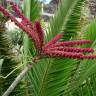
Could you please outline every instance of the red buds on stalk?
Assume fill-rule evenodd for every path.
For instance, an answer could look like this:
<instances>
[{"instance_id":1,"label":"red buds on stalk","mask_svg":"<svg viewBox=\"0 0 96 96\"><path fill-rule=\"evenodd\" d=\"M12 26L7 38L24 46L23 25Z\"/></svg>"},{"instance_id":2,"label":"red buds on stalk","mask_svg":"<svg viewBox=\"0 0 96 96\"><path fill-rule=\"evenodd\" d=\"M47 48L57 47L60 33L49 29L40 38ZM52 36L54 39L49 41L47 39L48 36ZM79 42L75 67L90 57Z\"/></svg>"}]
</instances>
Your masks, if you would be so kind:
<instances>
[{"instance_id":1,"label":"red buds on stalk","mask_svg":"<svg viewBox=\"0 0 96 96\"><path fill-rule=\"evenodd\" d=\"M15 3L11 2L9 3L12 7L12 8L18 16L18 17L22 19L22 24L25 24L25 26L30 26L32 29L32 24L30 20L29 20L25 17L24 16L20 11L18 7Z\"/></svg>"},{"instance_id":2,"label":"red buds on stalk","mask_svg":"<svg viewBox=\"0 0 96 96\"><path fill-rule=\"evenodd\" d=\"M36 27L36 32L37 32L40 43L41 51L42 49L43 44L44 46L44 32L41 26L40 22L36 21L34 25L35 29Z\"/></svg>"},{"instance_id":3,"label":"red buds on stalk","mask_svg":"<svg viewBox=\"0 0 96 96\"><path fill-rule=\"evenodd\" d=\"M18 22L14 16L7 11L4 7L0 6L0 13L1 11L3 15L9 18L14 22L15 22L16 25L28 34L29 37L33 40L34 44L37 49L40 49L40 44L39 40L37 36L37 33L35 32L30 28L26 26L24 26L26 25L21 23L23 22ZM21 19L22 19L22 18L21 17ZM26 19L26 18L25 17L25 19ZM25 21L25 23L26 23L26 22Z\"/></svg>"},{"instance_id":4,"label":"red buds on stalk","mask_svg":"<svg viewBox=\"0 0 96 96\"><path fill-rule=\"evenodd\" d=\"M50 41L45 45L45 48L47 48L53 45L62 38L63 34L59 34L57 35Z\"/></svg>"},{"instance_id":5,"label":"red buds on stalk","mask_svg":"<svg viewBox=\"0 0 96 96\"><path fill-rule=\"evenodd\" d=\"M88 53L93 52L95 51L91 48L75 48L72 46L77 45L88 44L92 42L89 40L80 40L76 41L78 40L61 42L58 41L62 38L63 34L59 34L57 35L50 41L46 44L44 44L44 32L39 21L36 21L34 25L32 24L30 20L29 20L25 17L24 16L20 11L17 5L12 2L10 3L12 7L12 8L16 13L18 16L18 17L22 19L22 22L18 22L14 16L8 12L5 8L0 5L0 12L4 14L3 15L9 18L14 22L15 22L16 25L28 34L28 35L33 41L38 54L36 54L42 57L43 55L48 57L55 58L53 57L58 58L66 58L81 59L92 59L96 58L96 56L92 55L84 55L83 52L87 52Z\"/></svg>"},{"instance_id":6,"label":"red buds on stalk","mask_svg":"<svg viewBox=\"0 0 96 96\"><path fill-rule=\"evenodd\" d=\"M93 43L89 40L77 40L75 41L76 40L72 41L59 42L53 45L52 46L52 47L65 46L69 46L80 45Z\"/></svg>"},{"instance_id":7,"label":"red buds on stalk","mask_svg":"<svg viewBox=\"0 0 96 96\"><path fill-rule=\"evenodd\" d=\"M49 56L50 57L56 57L65 58L69 58L80 59L81 55L82 56L84 55L82 53L78 53L68 52L60 51L56 51L52 50L54 51L49 50L45 50L47 51L44 51L45 55Z\"/></svg>"},{"instance_id":8,"label":"red buds on stalk","mask_svg":"<svg viewBox=\"0 0 96 96\"><path fill-rule=\"evenodd\" d=\"M80 48L68 47L64 46L66 47L56 47L50 48L50 50L54 50L57 51L55 50L59 51L72 52L76 52L77 53L82 52L86 52L91 53L89 52L93 52L95 51L91 48Z\"/></svg>"}]
</instances>

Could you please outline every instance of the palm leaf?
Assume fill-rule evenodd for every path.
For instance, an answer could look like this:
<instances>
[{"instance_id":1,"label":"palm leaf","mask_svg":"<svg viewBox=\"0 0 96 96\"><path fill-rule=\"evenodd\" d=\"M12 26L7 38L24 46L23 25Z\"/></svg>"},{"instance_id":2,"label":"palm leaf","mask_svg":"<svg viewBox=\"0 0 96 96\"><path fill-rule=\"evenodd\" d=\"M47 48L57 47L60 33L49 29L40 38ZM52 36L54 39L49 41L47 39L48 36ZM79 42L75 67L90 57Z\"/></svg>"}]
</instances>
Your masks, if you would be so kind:
<instances>
[{"instance_id":1,"label":"palm leaf","mask_svg":"<svg viewBox=\"0 0 96 96\"><path fill-rule=\"evenodd\" d=\"M38 64L34 65L33 69L32 70L29 75L30 79L30 83L31 81L32 83L33 92L34 96L58 96L59 94L63 94L62 93L66 87L65 85L67 84L70 74L71 76L71 72L75 67L76 61L68 59L67 60L65 59L66 60L59 59L53 62L53 59L51 62L49 58L48 61L46 58L45 60L41 60Z\"/></svg>"},{"instance_id":2,"label":"palm leaf","mask_svg":"<svg viewBox=\"0 0 96 96\"><path fill-rule=\"evenodd\" d=\"M82 6L85 0L61 0L61 2L55 15L50 22L48 30L47 35L48 40L52 39L56 34L62 32L64 33L64 37L63 40L68 40L75 35L76 35L77 32L80 31L80 24L79 26L80 22L80 18L81 14Z\"/></svg>"},{"instance_id":3,"label":"palm leaf","mask_svg":"<svg viewBox=\"0 0 96 96\"><path fill-rule=\"evenodd\" d=\"M87 40L92 40L93 43L96 39L96 35L95 37L96 31L96 19L93 19L90 23L90 25L89 23L85 29L87 29L83 32L84 36L83 37ZM92 46L90 44L87 46Z\"/></svg>"}]
</instances>

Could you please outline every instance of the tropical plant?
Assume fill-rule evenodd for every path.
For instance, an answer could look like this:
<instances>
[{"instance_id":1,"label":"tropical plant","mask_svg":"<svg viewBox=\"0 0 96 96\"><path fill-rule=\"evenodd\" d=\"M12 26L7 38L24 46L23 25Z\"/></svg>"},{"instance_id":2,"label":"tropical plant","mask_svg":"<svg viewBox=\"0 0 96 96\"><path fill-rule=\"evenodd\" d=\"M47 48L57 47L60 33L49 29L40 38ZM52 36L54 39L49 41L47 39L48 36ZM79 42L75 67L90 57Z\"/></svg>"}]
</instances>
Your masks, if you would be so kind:
<instances>
[{"instance_id":1,"label":"tropical plant","mask_svg":"<svg viewBox=\"0 0 96 96\"><path fill-rule=\"evenodd\" d=\"M78 96L95 96L96 94L95 90L96 88L95 84L96 84L95 78L96 66L95 68L96 64L95 65L96 60L93 58L96 58L95 52L93 53L89 53L94 51L95 50L96 42L95 38L96 20L94 20L86 27L85 32L82 32L82 37L79 39L86 39L84 40L76 40L78 35L78 32L82 31L80 26L80 21L82 6L85 4L83 3L87 0L61 0L61 1L60 5L59 5L55 15L50 21L48 28L46 31L45 39L45 43L44 40L44 32L39 22L41 18L39 18L41 14L38 14L39 6L36 0L25 0L24 2L25 14L25 18L20 11L18 9L17 5L16 5L12 2L11 1L11 5L13 9L20 18L22 18L22 22L18 22L13 15L11 15L6 9L1 6L0 5L0 10L3 14L5 16L9 18L19 26L22 30L28 34L28 36L24 34L23 45L24 47L22 57L23 55L23 60L24 70L20 73L12 84L4 94L3 96L8 96L13 90L25 75L27 73L28 73L25 79L23 79L27 88L25 90L26 96ZM20 94L16 95L17 96L21 96L22 90L20 90ZM91 48L84 48L86 47L93 47ZM32 7L32 6L34 2L34 7ZM32 13L34 15L31 15L31 11ZM29 17L30 21L27 19ZM93 43L90 42L91 39ZM6 82L8 82L6 78ZM3 65L2 61L1 64ZM28 37L29 35L30 39ZM14 73L17 74L17 72ZM27 9L28 11L25 10ZM89 45L84 45L87 44ZM77 47L79 46L80 48ZM13 78L15 77L10 77Z\"/></svg>"}]
</instances>

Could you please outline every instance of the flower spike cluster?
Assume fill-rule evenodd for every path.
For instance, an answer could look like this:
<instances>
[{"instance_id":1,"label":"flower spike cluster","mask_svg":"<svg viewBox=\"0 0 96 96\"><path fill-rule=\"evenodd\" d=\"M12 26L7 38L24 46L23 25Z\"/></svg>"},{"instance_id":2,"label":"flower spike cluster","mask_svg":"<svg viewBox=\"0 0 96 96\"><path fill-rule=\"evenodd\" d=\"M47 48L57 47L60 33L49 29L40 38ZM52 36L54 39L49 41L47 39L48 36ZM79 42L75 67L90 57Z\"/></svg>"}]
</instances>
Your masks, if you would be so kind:
<instances>
[{"instance_id":1,"label":"flower spike cluster","mask_svg":"<svg viewBox=\"0 0 96 96\"><path fill-rule=\"evenodd\" d=\"M39 21L36 21L33 25L30 20L29 20L25 17L24 16L20 11L17 5L12 2L10 2L10 6L11 5L13 10L17 15L18 17L22 19L22 21L20 22L16 20L15 15L14 17L11 13L10 15L10 12L0 5L0 12L5 16L9 18L20 28L25 32L27 33L29 37L33 40L35 48L36 48L37 54L38 55L41 57L45 57L60 58L66 58L81 59L92 59L96 58L96 56L94 55L84 55L84 53L92 53L95 51L91 48L75 48L74 45L80 45L93 43L89 40L78 40L70 41L60 42L58 41L62 38L63 34L59 34L57 35L50 41L46 44L44 44L44 32Z\"/></svg>"}]
</instances>

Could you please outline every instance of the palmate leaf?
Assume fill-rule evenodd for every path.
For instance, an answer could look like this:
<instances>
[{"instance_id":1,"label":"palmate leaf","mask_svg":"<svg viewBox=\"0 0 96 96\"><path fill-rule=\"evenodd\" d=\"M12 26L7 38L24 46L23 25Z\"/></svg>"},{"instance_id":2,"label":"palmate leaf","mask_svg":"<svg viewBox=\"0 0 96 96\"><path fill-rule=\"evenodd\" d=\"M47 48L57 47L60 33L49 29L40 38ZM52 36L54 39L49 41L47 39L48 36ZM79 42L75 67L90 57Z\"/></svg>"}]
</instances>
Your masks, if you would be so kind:
<instances>
[{"instance_id":1,"label":"palmate leaf","mask_svg":"<svg viewBox=\"0 0 96 96\"><path fill-rule=\"evenodd\" d=\"M54 37L57 33L63 32L64 33L64 37L63 40L68 40L72 37L74 37L77 33L81 29L79 23L80 25L80 18L81 14L82 6L86 0L61 0L61 2L55 15L51 20L49 26L47 34L48 41L49 40Z\"/></svg>"}]
</instances>

